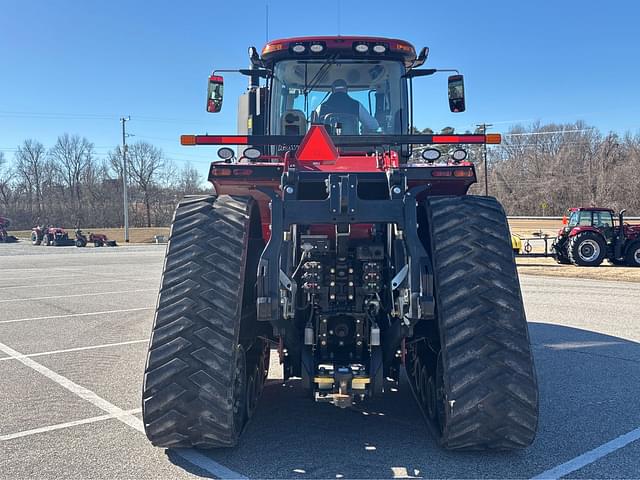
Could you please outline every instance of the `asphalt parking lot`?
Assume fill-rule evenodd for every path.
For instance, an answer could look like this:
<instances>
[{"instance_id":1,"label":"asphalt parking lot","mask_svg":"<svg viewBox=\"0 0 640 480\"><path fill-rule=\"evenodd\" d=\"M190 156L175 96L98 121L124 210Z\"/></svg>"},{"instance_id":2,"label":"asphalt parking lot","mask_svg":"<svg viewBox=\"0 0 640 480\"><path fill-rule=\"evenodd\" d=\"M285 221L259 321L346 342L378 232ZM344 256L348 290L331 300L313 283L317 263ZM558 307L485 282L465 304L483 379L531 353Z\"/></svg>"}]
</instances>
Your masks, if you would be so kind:
<instances>
[{"instance_id":1,"label":"asphalt parking lot","mask_svg":"<svg viewBox=\"0 0 640 480\"><path fill-rule=\"evenodd\" d=\"M0 478L192 478L196 477L309 478L529 478L541 475L545 478L636 478L640 476L640 284L528 276L521 277L540 385L541 411L538 438L528 450L512 453L456 453L441 450L429 436L407 388L347 411L306 400L295 384L282 386L276 369L237 449L201 452L191 450L167 451L150 446L144 434L140 417L141 381L164 253L164 246L129 246L114 248L36 247L24 243L0 247Z\"/></svg>"}]
</instances>

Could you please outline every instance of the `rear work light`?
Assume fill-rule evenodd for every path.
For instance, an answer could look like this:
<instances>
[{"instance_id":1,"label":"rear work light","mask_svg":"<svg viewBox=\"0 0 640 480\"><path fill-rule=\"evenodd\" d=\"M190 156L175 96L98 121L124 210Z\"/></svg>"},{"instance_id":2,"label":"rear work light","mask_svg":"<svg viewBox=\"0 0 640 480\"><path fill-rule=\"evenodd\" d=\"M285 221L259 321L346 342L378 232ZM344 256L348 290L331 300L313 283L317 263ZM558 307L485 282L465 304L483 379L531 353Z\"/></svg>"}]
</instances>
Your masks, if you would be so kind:
<instances>
[{"instance_id":1,"label":"rear work light","mask_svg":"<svg viewBox=\"0 0 640 480\"><path fill-rule=\"evenodd\" d=\"M457 149L452 153L452 157L455 161L459 162L463 160L467 157L467 153L465 150L461 149Z\"/></svg>"},{"instance_id":2,"label":"rear work light","mask_svg":"<svg viewBox=\"0 0 640 480\"><path fill-rule=\"evenodd\" d=\"M356 43L358 44L354 44L354 50L359 53L367 53L369 49L369 45L368 45L365 43Z\"/></svg>"},{"instance_id":3,"label":"rear work light","mask_svg":"<svg viewBox=\"0 0 640 480\"><path fill-rule=\"evenodd\" d=\"M324 49L324 45L320 43L315 43L310 45L310 51L313 53L321 53Z\"/></svg>"},{"instance_id":4,"label":"rear work light","mask_svg":"<svg viewBox=\"0 0 640 480\"><path fill-rule=\"evenodd\" d=\"M306 50L306 46L303 44L297 44L292 47L292 51L297 54L301 54L305 52Z\"/></svg>"},{"instance_id":5,"label":"rear work light","mask_svg":"<svg viewBox=\"0 0 640 480\"><path fill-rule=\"evenodd\" d=\"M386 45L382 44L375 44L372 49L374 53L381 54L385 53L387 50L387 49Z\"/></svg>"}]
</instances>

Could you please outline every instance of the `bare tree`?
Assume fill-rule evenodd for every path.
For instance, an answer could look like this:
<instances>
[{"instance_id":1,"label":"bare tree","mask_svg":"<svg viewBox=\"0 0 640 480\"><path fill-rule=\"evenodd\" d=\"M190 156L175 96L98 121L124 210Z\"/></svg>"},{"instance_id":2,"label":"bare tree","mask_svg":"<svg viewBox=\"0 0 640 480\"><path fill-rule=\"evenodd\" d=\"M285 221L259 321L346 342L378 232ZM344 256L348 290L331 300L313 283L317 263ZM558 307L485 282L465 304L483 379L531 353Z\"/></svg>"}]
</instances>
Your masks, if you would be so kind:
<instances>
[{"instance_id":1,"label":"bare tree","mask_svg":"<svg viewBox=\"0 0 640 480\"><path fill-rule=\"evenodd\" d=\"M3 208L8 211L11 207L11 202L13 191L11 186L14 175L13 171L8 167L7 162L4 155L4 152L0 152L0 200L4 206Z\"/></svg>"},{"instance_id":2,"label":"bare tree","mask_svg":"<svg viewBox=\"0 0 640 480\"><path fill-rule=\"evenodd\" d=\"M163 154L161 150L146 142L137 142L127 147L127 170L129 181L137 186L140 190L145 211L146 225L150 227L152 223L151 216L151 209L152 197L160 179L160 176L166 164ZM109 159L114 170L121 176L122 164L122 150L118 146L114 151L109 153Z\"/></svg>"},{"instance_id":3,"label":"bare tree","mask_svg":"<svg viewBox=\"0 0 640 480\"><path fill-rule=\"evenodd\" d=\"M47 170L45 149L42 143L32 139L27 139L18 148L16 154L16 171L20 179L25 185L28 197L29 211L32 217L35 213L36 219L34 220L40 221L44 214L43 193L44 182L51 179L46 178Z\"/></svg>"},{"instance_id":4,"label":"bare tree","mask_svg":"<svg viewBox=\"0 0 640 480\"><path fill-rule=\"evenodd\" d=\"M202 178L198 170L189 163L187 163L180 172L179 177L178 189L183 195L200 193L203 191L202 184Z\"/></svg>"},{"instance_id":5,"label":"bare tree","mask_svg":"<svg viewBox=\"0 0 640 480\"><path fill-rule=\"evenodd\" d=\"M76 135L71 136L66 133L58 137L56 144L52 147L49 153L50 157L54 162L54 167L60 176L70 195L72 209L74 213L75 223L79 224L81 220L82 200L82 184L87 172L91 165L93 154L93 144L86 139Z\"/></svg>"}]
</instances>

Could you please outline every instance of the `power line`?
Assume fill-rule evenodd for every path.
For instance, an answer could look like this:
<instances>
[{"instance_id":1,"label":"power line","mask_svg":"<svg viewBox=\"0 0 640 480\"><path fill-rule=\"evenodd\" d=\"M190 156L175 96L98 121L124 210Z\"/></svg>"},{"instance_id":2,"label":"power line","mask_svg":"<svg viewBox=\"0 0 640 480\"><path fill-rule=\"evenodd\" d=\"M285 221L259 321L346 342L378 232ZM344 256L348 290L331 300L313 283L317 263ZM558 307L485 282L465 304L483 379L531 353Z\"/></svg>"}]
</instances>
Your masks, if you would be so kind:
<instances>
[{"instance_id":1,"label":"power line","mask_svg":"<svg viewBox=\"0 0 640 480\"><path fill-rule=\"evenodd\" d=\"M543 135L556 134L560 133L562 134L580 132L591 131L595 130L595 127L588 127L590 128L580 129L565 130L549 131L536 132L520 133L513 133L501 134L506 137L517 136L526 136Z\"/></svg>"}]
</instances>

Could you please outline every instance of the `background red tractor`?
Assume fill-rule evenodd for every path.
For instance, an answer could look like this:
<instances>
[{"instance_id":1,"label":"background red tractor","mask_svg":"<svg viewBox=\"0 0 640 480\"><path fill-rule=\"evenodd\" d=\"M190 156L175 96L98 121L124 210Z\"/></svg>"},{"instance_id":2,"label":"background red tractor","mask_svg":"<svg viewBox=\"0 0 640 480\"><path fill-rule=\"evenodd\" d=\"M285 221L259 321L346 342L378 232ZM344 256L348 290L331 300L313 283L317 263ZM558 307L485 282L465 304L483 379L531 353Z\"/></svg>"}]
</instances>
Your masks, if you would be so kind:
<instances>
[{"instance_id":1,"label":"background red tractor","mask_svg":"<svg viewBox=\"0 0 640 480\"><path fill-rule=\"evenodd\" d=\"M7 230L11 223L9 219L5 217L0 217L0 243L13 243L17 242L17 238L14 236L9 234Z\"/></svg>"},{"instance_id":2,"label":"background red tractor","mask_svg":"<svg viewBox=\"0 0 640 480\"><path fill-rule=\"evenodd\" d=\"M31 240L33 245L54 246L71 246L75 244L74 240L70 239L67 232L61 227L52 227L54 226L44 227L37 226L32 229Z\"/></svg>"},{"instance_id":3,"label":"background red tractor","mask_svg":"<svg viewBox=\"0 0 640 480\"><path fill-rule=\"evenodd\" d=\"M606 208L586 207L568 209L567 216L563 221L566 225L558 231L558 235L552 247L557 262L563 264L572 264L580 266L599 266L605 258L611 263L617 265L640 266L640 225L631 225L624 222L624 209L619 213L616 220L613 210Z\"/></svg>"},{"instance_id":4,"label":"background red tractor","mask_svg":"<svg viewBox=\"0 0 640 480\"><path fill-rule=\"evenodd\" d=\"M78 247L85 247L89 243L93 243L95 247L99 247L108 246L113 247L117 245L115 240L108 240L107 235L103 234L98 234L90 232L86 236L80 229L76 229L75 232L76 237L75 244Z\"/></svg>"}]
</instances>

